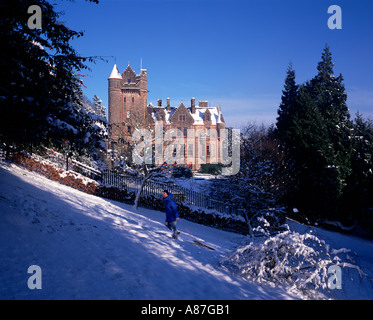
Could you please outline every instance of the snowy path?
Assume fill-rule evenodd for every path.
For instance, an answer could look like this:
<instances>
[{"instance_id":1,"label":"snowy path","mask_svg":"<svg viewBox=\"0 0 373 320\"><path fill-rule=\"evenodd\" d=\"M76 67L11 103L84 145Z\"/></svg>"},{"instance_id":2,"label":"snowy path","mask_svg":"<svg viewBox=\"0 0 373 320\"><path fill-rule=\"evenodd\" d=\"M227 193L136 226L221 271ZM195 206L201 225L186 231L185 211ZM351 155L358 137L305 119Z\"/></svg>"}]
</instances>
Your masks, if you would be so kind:
<instances>
[{"instance_id":1,"label":"snowy path","mask_svg":"<svg viewBox=\"0 0 373 320\"><path fill-rule=\"evenodd\" d=\"M216 267L222 257L240 243L243 236L206 227L183 220L183 224L200 240L217 249L213 251L192 244L192 240L179 223L181 241L172 241L169 230L164 227L164 213L141 208L134 213L131 206L89 195L51 181L36 174L0 161L0 299L290 299L297 298L278 288L262 287L234 276ZM27 285L28 278L32 275L26 272L30 265L39 265L42 271L42 289L30 290Z\"/></svg>"}]
</instances>

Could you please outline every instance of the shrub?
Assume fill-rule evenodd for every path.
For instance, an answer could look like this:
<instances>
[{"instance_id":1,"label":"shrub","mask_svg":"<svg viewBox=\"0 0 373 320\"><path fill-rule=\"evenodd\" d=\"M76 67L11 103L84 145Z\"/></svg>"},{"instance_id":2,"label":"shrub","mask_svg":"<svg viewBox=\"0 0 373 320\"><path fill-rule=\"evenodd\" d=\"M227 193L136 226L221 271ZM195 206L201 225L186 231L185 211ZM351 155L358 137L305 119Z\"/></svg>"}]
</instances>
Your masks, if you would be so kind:
<instances>
[{"instance_id":1,"label":"shrub","mask_svg":"<svg viewBox=\"0 0 373 320\"><path fill-rule=\"evenodd\" d=\"M200 171L201 173L205 173L215 175L219 175L222 173L222 169L223 165L221 164L201 164L201 168Z\"/></svg>"},{"instance_id":2,"label":"shrub","mask_svg":"<svg viewBox=\"0 0 373 320\"><path fill-rule=\"evenodd\" d=\"M172 169L172 177L175 178L183 178L181 177L187 178L191 178L193 175L192 171L189 168L176 166Z\"/></svg>"},{"instance_id":3,"label":"shrub","mask_svg":"<svg viewBox=\"0 0 373 320\"><path fill-rule=\"evenodd\" d=\"M274 236L262 239L261 241L253 242L238 249L231 255L221 262L222 267L232 272L237 273L249 279L257 282L274 286L279 285L284 287L289 291L297 294L306 299L319 299L327 298L330 293L330 289L328 292L328 281L329 277L328 270L329 266L334 265L340 266L347 273L356 272L361 279L365 275L357 264L357 256L353 254L350 250L344 249L335 250L330 248L330 246L316 236L310 233L301 234L293 231L288 230Z\"/></svg>"},{"instance_id":4,"label":"shrub","mask_svg":"<svg viewBox=\"0 0 373 320\"><path fill-rule=\"evenodd\" d=\"M61 184L68 186L89 194L96 194L98 187L98 183L95 181L72 171L66 171L62 169L57 167L53 164L47 161L40 161L32 157L26 153L19 152L14 154L11 160L12 162L29 170L35 172L44 176L49 179L60 183Z\"/></svg>"}]
</instances>

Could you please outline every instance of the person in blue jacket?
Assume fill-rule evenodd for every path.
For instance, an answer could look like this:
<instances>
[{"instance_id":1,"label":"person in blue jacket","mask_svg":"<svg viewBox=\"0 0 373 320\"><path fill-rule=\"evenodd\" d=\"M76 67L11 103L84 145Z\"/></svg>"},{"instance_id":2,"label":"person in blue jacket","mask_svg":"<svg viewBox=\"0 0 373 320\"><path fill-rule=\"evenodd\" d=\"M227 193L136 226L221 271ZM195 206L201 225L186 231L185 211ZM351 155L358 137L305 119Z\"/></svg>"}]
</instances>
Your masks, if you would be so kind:
<instances>
[{"instance_id":1,"label":"person in blue jacket","mask_svg":"<svg viewBox=\"0 0 373 320\"><path fill-rule=\"evenodd\" d=\"M176 223L179 218L179 214L177 205L173 199L173 194L168 192L168 190L164 190L163 197L164 205L165 207L166 219L165 223L166 227L170 229L173 233L172 237L177 240L179 232L176 227Z\"/></svg>"}]
</instances>

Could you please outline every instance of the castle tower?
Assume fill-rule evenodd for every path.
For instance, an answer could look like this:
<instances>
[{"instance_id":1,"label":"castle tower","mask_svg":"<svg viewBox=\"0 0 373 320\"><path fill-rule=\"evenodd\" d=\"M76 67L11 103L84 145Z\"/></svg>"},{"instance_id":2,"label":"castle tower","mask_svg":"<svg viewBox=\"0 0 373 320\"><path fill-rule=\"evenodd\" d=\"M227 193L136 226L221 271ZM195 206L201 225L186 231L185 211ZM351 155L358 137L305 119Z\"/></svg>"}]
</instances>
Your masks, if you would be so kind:
<instances>
[{"instance_id":1,"label":"castle tower","mask_svg":"<svg viewBox=\"0 0 373 320\"><path fill-rule=\"evenodd\" d=\"M115 64L110 75L108 79L108 102L109 106L108 110L109 120L109 127L110 125L109 135L111 139L117 141L120 135L121 127L121 121L120 123L122 108L122 94L121 90L122 84L122 78L117 68L116 64Z\"/></svg>"},{"instance_id":2,"label":"castle tower","mask_svg":"<svg viewBox=\"0 0 373 320\"><path fill-rule=\"evenodd\" d=\"M124 132L125 135L132 135L133 129L136 126L140 127L145 125L147 113L147 70L142 69L138 76L132 69L129 64L122 74L123 84L122 90L123 112L123 116L122 123L126 126Z\"/></svg>"},{"instance_id":3,"label":"castle tower","mask_svg":"<svg viewBox=\"0 0 373 320\"><path fill-rule=\"evenodd\" d=\"M128 140L128 137L132 135L134 127L144 125L147 118L147 70L143 68L138 76L128 64L128 66L121 75L115 65L108 79L109 83L109 115L110 137L111 140L116 142L121 139Z\"/></svg>"}]
</instances>

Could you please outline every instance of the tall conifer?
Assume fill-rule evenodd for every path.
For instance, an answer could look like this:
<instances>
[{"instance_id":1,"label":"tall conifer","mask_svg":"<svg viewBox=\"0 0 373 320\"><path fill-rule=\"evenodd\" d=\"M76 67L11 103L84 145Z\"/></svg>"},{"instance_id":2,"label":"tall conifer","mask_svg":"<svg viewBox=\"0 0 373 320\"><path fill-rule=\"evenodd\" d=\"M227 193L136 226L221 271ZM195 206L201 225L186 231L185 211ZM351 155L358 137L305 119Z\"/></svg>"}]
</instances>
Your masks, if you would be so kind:
<instances>
[{"instance_id":1,"label":"tall conifer","mask_svg":"<svg viewBox=\"0 0 373 320\"><path fill-rule=\"evenodd\" d=\"M335 191L338 198L342 195L346 182L347 177L351 172L351 159L352 151L350 138L352 134L353 129L347 104L347 93L346 95L342 74L335 78L334 71L334 64L332 61L332 55L328 46L326 45L322 54L321 60L317 65L318 74L312 79L310 83L312 87L313 97L323 118L323 120L327 130L329 147L325 154L330 174L326 176L326 179L335 179L333 182L336 189Z\"/></svg>"},{"instance_id":2,"label":"tall conifer","mask_svg":"<svg viewBox=\"0 0 373 320\"><path fill-rule=\"evenodd\" d=\"M281 99L281 103L278 110L278 114L275 133L282 143L286 144L287 136L287 131L292 121L292 117L294 116L296 101L297 96L298 86L295 81L295 72L293 68L292 63L290 63L287 70L284 87L283 93Z\"/></svg>"}]
</instances>

